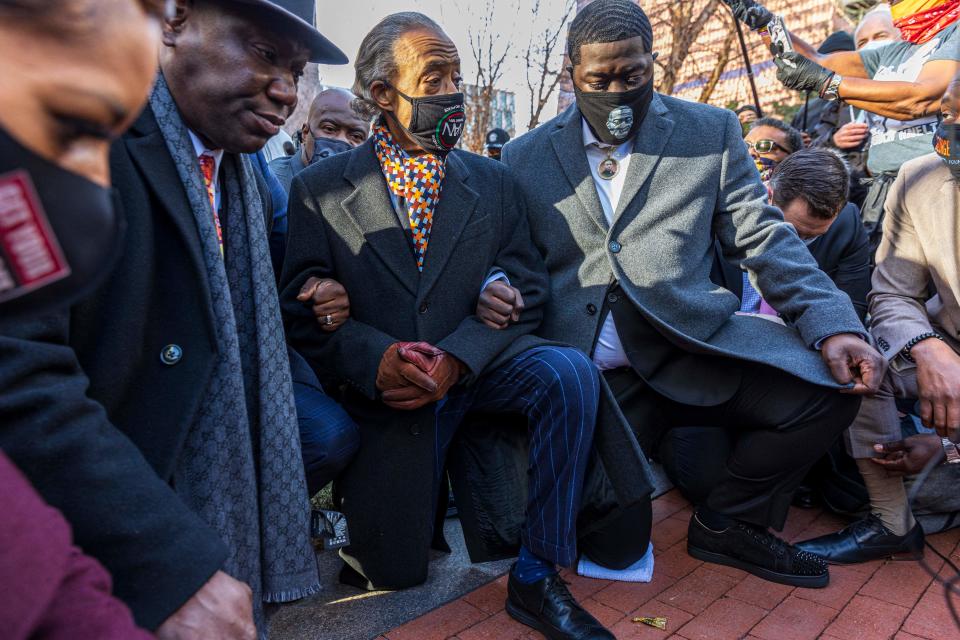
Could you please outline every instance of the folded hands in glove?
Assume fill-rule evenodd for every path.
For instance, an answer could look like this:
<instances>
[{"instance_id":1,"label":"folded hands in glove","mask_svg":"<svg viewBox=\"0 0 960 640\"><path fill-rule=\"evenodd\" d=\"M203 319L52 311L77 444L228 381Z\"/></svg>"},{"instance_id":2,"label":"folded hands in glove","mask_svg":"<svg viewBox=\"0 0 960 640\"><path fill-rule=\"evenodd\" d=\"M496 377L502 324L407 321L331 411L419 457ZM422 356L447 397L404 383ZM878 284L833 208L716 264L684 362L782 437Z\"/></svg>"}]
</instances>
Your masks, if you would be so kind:
<instances>
[{"instance_id":1,"label":"folded hands in glove","mask_svg":"<svg viewBox=\"0 0 960 640\"><path fill-rule=\"evenodd\" d=\"M377 375L377 387L385 404L392 408L402 410L413 410L442 399L459 380L462 372L462 365L455 357L425 342L400 342L388 347L381 360Z\"/></svg>"}]
</instances>

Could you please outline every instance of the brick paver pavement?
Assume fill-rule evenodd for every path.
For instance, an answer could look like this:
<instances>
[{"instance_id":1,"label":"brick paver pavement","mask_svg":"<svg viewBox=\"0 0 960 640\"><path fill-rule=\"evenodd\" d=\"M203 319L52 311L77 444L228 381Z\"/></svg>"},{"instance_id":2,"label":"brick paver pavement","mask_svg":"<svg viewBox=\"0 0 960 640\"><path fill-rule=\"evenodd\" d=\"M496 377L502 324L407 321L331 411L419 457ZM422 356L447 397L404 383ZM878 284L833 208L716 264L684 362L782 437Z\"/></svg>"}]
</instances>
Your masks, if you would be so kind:
<instances>
[{"instance_id":1,"label":"brick paver pavement","mask_svg":"<svg viewBox=\"0 0 960 640\"><path fill-rule=\"evenodd\" d=\"M944 589L915 562L876 562L848 567L831 567L831 585L825 589L798 589L766 582L739 570L700 562L686 555L686 526L692 509L675 490L654 501L655 576L650 584L632 584L586 579L564 572L574 595L620 639L730 640L745 638L761 640L877 640L886 638L931 640L960 639L946 606ZM502 577L477 590L381 636L378 640L527 640L543 637L514 621L505 613L506 577ZM813 510L792 510L784 535L792 541L835 530L844 523L832 515ZM929 537L930 543L960 565L960 529ZM666 632L631 622L635 616L665 616L669 623ZM945 576L950 567L928 549L926 559Z\"/></svg>"}]
</instances>

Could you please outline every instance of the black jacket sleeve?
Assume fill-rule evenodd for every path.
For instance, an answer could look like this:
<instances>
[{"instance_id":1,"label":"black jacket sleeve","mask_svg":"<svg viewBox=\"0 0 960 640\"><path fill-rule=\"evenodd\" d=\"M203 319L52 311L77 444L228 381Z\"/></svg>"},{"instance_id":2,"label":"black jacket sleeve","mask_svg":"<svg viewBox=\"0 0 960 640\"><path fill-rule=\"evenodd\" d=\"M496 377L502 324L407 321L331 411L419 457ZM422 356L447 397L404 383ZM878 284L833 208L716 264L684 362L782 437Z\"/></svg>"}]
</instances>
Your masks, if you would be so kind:
<instances>
[{"instance_id":1,"label":"black jacket sleeve","mask_svg":"<svg viewBox=\"0 0 960 640\"><path fill-rule=\"evenodd\" d=\"M196 592L223 565L227 550L217 535L193 514L156 472L133 443L110 422L103 407L87 396L88 381L67 341L69 333L68 311L41 320L13 325L0 322L0 447L19 467L47 502L62 512L73 528L76 544L96 558L112 573L116 595L130 606L139 625L154 630Z\"/></svg>"},{"instance_id":2,"label":"black jacket sleeve","mask_svg":"<svg viewBox=\"0 0 960 640\"><path fill-rule=\"evenodd\" d=\"M847 294L861 322L867 316L867 296L871 290L870 249L868 238L861 221L859 209L854 203L848 203L841 211L828 231L810 246L810 250L821 270L828 274L838 289Z\"/></svg>"}]
</instances>

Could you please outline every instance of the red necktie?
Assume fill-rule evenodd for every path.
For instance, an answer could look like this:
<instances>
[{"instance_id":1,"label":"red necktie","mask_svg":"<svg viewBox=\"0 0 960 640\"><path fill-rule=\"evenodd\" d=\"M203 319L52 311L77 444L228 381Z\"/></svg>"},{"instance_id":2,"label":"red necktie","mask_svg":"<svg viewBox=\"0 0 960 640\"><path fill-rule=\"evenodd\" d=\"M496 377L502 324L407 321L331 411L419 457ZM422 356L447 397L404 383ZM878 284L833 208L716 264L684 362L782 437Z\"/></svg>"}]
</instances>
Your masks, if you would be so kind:
<instances>
[{"instance_id":1,"label":"red necktie","mask_svg":"<svg viewBox=\"0 0 960 640\"><path fill-rule=\"evenodd\" d=\"M223 235L219 215L216 207L215 186L215 174L216 162L214 157L206 153L199 156L199 163L210 203L221 255L223 258L224 250Z\"/></svg>"}]
</instances>

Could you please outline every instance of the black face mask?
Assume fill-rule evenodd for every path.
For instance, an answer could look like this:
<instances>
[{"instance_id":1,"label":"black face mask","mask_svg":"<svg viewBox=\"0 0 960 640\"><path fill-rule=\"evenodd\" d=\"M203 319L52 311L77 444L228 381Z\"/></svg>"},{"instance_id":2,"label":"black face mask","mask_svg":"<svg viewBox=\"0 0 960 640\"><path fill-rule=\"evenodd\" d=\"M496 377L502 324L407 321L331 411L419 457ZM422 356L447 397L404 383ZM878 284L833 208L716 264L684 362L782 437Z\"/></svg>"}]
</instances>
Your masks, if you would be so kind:
<instances>
[{"instance_id":1,"label":"black face mask","mask_svg":"<svg viewBox=\"0 0 960 640\"><path fill-rule=\"evenodd\" d=\"M4 320L43 314L70 306L92 292L109 272L119 252L123 225L118 213L119 207L113 192L47 161L21 145L0 127L0 317Z\"/></svg>"},{"instance_id":2,"label":"black face mask","mask_svg":"<svg viewBox=\"0 0 960 640\"><path fill-rule=\"evenodd\" d=\"M584 92L574 85L578 108L594 135L604 144L617 145L622 144L636 134L646 115L653 97L653 83L649 82L644 85L625 92Z\"/></svg>"},{"instance_id":3,"label":"black face mask","mask_svg":"<svg viewBox=\"0 0 960 640\"><path fill-rule=\"evenodd\" d=\"M935 152L940 156L951 172L955 180L960 181L960 124L945 124L941 122L938 127L934 135L933 144Z\"/></svg>"},{"instance_id":4,"label":"black face mask","mask_svg":"<svg viewBox=\"0 0 960 640\"><path fill-rule=\"evenodd\" d=\"M409 126L403 126L392 113L390 114L420 147L429 153L443 157L455 148L462 135L465 123L465 109L464 94L458 93L412 98L397 90L398 94L412 105L412 113Z\"/></svg>"},{"instance_id":5,"label":"black face mask","mask_svg":"<svg viewBox=\"0 0 960 640\"><path fill-rule=\"evenodd\" d=\"M310 165L324 158L330 157L350 150L354 147L343 141L329 138L314 138L314 151L309 163Z\"/></svg>"}]
</instances>

